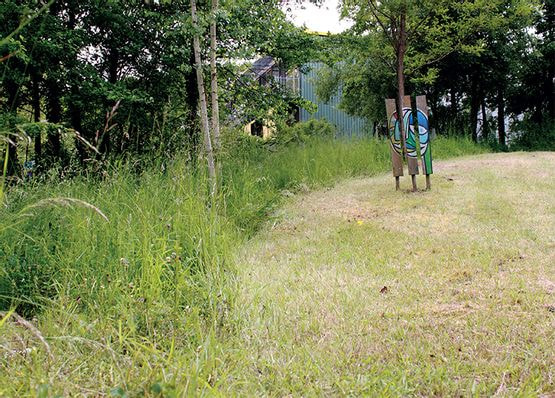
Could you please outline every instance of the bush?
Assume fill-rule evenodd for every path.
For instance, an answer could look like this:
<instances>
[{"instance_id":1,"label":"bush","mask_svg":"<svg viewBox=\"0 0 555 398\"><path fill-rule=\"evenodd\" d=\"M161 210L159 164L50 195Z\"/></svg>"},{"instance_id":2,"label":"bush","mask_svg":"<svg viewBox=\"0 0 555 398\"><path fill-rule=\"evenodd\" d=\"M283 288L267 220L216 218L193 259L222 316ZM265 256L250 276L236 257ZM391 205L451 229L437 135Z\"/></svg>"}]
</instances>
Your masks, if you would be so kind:
<instances>
[{"instance_id":1,"label":"bush","mask_svg":"<svg viewBox=\"0 0 555 398\"><path fill-rule=\"evenodd\" d=\"M333 138L336 132L335 126L324 120L320 120L312 119L308 121L296 123L290 126L284 125L280 127L273 138L277 142L281 144L298 143L302 143L312 138Z\"/></svg>"},{"instance_id":2,"label":"bush","mask_svg":"<svg viewBox=\"0 0 555 398\"><path fill-rule=\"evenodd\" d=\"M536 123L529 121L524 121L514 126L521 131L518 137L510 143L510 150L539 151L555 151L555 121L551 120L547 120L542 123Z\"/></svg>"}]
</instances>

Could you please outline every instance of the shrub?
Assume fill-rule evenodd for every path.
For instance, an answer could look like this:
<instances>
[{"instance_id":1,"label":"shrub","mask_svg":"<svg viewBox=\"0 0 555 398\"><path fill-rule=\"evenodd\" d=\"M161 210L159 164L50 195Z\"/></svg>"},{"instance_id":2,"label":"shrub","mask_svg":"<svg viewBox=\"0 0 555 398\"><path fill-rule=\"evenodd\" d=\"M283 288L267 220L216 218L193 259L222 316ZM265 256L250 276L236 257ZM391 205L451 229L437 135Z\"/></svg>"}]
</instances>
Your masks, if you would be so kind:
<instances>
[{"instance_id":1,"label":"shrub","mask_svg":"<svg viewBox=\"0 0 555 398\"><path fill-rule=\"evenodd\" d=\"M284 125L279 127L274 138L279 144L300 143L305 142L309 139L314 138L333 138L336 132L336 130L332 124L324 120L311 119L310 121L296 123L290 126Z\"/></svg>"},{"instance_id":2,"label":"shrub","mask_svg":"<svg viewBox=\"0 0 555 398\"><path fill-rule=\"evenodd\" d=\"M547 120L542 123L536 123L529 121L524 121L514 126L521 131L518 137L510 143L510 150L523 150L527 151L531 150L546 151L551 151L555 150L555 120Z\"/></svg>"}]
</instances>

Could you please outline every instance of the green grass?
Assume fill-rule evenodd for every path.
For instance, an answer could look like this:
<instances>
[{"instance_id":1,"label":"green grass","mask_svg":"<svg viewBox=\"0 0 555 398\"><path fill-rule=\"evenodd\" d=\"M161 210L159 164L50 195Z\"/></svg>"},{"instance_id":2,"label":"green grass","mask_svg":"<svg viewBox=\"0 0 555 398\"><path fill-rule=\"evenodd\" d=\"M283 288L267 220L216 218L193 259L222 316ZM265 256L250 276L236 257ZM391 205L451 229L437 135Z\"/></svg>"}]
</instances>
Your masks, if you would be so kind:
<instances>
[{"instance_id":1,"label":"green grass","mask_svg":"<svg viewBox=\"0 0 555 398\"><path fill-rule=\"evenodd\" d=\"M284 207L280 219L243 247L238 257L240 294L236 301L237 343L242 356L227 368L234 383L224 389L224 395L256 396L550 396L554 391L555 350L553 343L555 276L555 181L545 172L555 167L554 153L529 154L515 153L482 156L437 164L432 192L394 192L391 176L349 180L329 190L307 194Z\"/></svg>"},{"instance_id":2,"label":"green grass","mask_svg":"<svg viewBox=\"0 0 555 398\"><path fill-rule=\"evenodd\" d=\"M0 316L0 395L12 396L41 395L155 395L158 390L170 395L230 392L247 352L234 340L243 332L240 307L242 279L235 260L237 251L264 226L292 195L320 187L330 187L344 178L375 175L389 170L389 153L386 143L371 140L349 141L311 140L302 145L292 145L271 153L261 145L242 142L230 146L222 161L223 174L219 196L213 205L207 195L206 176L178 159L137 176L130 165L115 165L104 179L80 177L74 180L11 188L0 211L0 306L6 311L15 307L17 312L33 320L31 329ZM434 144L435 158L442 158L485 151L467 141L439 139ZM60 199L67 197L76 198L93 205L108 217L108 222L94 208Z\"/></svg>"}]
</instances>

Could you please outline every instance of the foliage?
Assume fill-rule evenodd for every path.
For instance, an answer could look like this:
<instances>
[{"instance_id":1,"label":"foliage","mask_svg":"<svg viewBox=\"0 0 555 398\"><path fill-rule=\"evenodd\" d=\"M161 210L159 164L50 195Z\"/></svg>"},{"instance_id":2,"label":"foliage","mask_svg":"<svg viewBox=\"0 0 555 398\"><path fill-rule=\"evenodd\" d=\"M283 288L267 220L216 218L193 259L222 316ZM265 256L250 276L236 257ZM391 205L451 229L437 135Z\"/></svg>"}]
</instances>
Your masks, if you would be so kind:
<instances>
[{"instance_id":1,"label":"foliage","mask_svg":"<svg viewBox=\"0 0 555 398\"><path fill-rule=\"evenodd\" d=\"M116 305L117 291L128 289L130 301L143 298L149 302L158 302L170 299L173 306L184 306L212 300L202 294L193 299L190 283L201 283L207 277L219 279L232 269L228 255L230 246L235 240L233 231L237 228L246 236L251 236L269 216L282 199L285 191L294 192L302 187L312 187L331 184L340 178L383 171L390 167L387 143L372 140L336 141L328 139L334 132L328 123L311 121L288 129L271 149L254 138L242 137L227 143L222 155L223 170L221 191L216 208L207 210L207 191L198 188L207 184L205 174L186 165L183 160L173 161L136 176L133 163L113 165L104 181L83 177L64 183L42 183L33 188L13 188L8 197L7 207L0 212L4 224L12 227L0 230L0 253L2 272L0 295L4 300L2 306L19 305L22 312L30 313L43 304L41 299L56 294L80 298L80 306L85 311L92 310L99 305ZM49 197L73 197L94 204L109 218L109 222L85 209L68 209L57 206L45 208L28 205ZM433 152L440 158L445 151L458 155L475 152L477 148L462 141L438 140ZM180 261L166 261L173 252Z\"/></svg>"},{"instance_id":2,"label":"foliage","mask_svg":"<svg viewBox=\"0 0 555 398\"><path fill-rule=\"evenodd\" d=\"M0 112L25 115L26 122L47 122L71 128L101 153L91 153L81 141L71 147L57 134L35 136L31 156L43 170L50 168L52 158L42 158L42 146L50 146L54 158L67 158L63 151L76 158L81 169L104 159L134 156L166 157L184 148L189 149L195 158L198 145L196 76L193 71L192 38L195 31L192 26L188 1L130 2L77 1L73 0L57 1L33 14L37 2L9 0L0 6L0 35L13 38L0 46L0 57L13 53L0 67L2 71ZM247 96L237 94L236 82L242 71L234 62L238 59L251 59L259 55L271 55L290 68L303 62L312 50L313 39L287 21L276 1L263 2L242 0L222 2L217 18L219 36L217 57L221 69L222 105L234 101L234 107L221 107L230 111L222 118L229 118L236 108L256 108L246 101ZM201 1L199 32L203 41L208 42L209 7ZM248 98L271 98L274 104L280 104L289 99L278 93L253 95ZM103 131L107 116L117 103L117 111L110 117L110 131ZM10 162L17 163L17 151L14 144ZM13 131L14 126L3 125L1 129ZM33 23L27 23L29 13L34 16ZM67 162L53 162L67 168Z\"/></svg>"},{"instance_id":3,"label":"foliage","mask_svg":"<svg viewBox=\"0 0 555 398\"><path fill-rule=\"evenodd\" d=\"M333 138L336 132L334 126L325 120L320 120L312 119L305 122L296 123L290 126L285 125L280 128L272 139L272 140L280 145L294 143L302 143L314 138Z\"/></svg>"},{"instance_id":4,"label":"foliage","mask_svg":"<svg viewBox=\"0 0 555 398\"><path fill-rule=\"evenodd\" d=\"M526 120L517 124L516 127L520 130L520 134L511 142L511 150L542 151L555 151L555 122L545 118L541 124L530 120Z\"/></svg>"},{"instance_id":5,"label":"foliage","mask_svg":"<svg viewBox=\"0 0 555 398\"><path fill-rule=\"evenodd\" d=\"M418 2L391 1L380 2L377 10L370 6L376 2L344 1L344 14L354 18L355 24L351 31L329 39L323 58L328 67L322 71L318 84L318 94L324 101L341 89L342 97L341 107L350 114L366 117L381 124L385 119L384 98L395 98L395 54L387 33L392 34L389 17L399 11L399 7L406 7L409 38L409 46L406 56L407 94L426 94L431 111L432 125L440 135L455 128L477 140L479 136L486 141L495 138L495 130L505 125L496 122L491 113L501 108L509 118L526 115L537 120L551 112L552 105L553 58L550 48L553 41L553 1L517 0L501 0L482 2L454 2L433 0Z\"/></svg>"}]
</instances>

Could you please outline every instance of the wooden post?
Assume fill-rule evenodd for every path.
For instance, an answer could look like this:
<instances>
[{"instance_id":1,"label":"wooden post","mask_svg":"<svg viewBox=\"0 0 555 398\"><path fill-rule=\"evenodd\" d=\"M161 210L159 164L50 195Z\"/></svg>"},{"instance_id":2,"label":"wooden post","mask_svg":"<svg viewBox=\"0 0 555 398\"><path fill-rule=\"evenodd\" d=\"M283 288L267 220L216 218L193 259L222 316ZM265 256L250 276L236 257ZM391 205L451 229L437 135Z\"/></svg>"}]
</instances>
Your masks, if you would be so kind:
<instances>
[{"instance_id":1,"label":"wooden post","mask_svg":"<svg viewBox=\"0 0 555 398\"><path fill-rule=\"evenodd\" d=\"M392 161L392 169L396 182L396 190L400 190L400 176L403 176L403 164L402 155L403 151L402 147L402 143L399 126L397 122L397 117L396 104L394 99L386 99L387 126L390 145L390 149Z\"/></svg>"},{"instance_id":2,"label":"wooden post","mask_svg":"<svg viewBox=\"0 0 555 398\"><path fill-rule=\"evenodd\" d=\"M419 174L418 162L416 146L416 140L414 134L414 128L410 122L412 114L411 100L410 96L403 96L403 119L405 135L405 154L408 167L408 172L411 176L412 186L412 191L417 192L417 185L415 176Z\"/></svg>"},{"instance_id":3,"label":"wooden post","mask_svg":"<svg viewBox=\"0 0 555 398\"><path fill-rule=\"evenodd\" d=\"M423 173L426 175L426 190L431 190L431 174L433 174L432 160L431 141L428 116L428 110L426 98L425 96L417 96L416 99L417 114L415 118L416 120L416 125L418 129L422 166Z\"/></svg>"}]
</instances>

